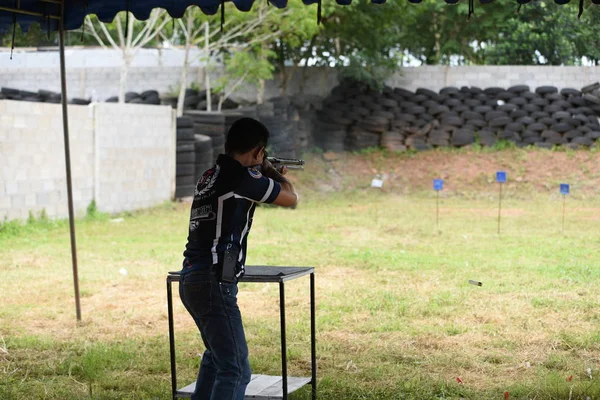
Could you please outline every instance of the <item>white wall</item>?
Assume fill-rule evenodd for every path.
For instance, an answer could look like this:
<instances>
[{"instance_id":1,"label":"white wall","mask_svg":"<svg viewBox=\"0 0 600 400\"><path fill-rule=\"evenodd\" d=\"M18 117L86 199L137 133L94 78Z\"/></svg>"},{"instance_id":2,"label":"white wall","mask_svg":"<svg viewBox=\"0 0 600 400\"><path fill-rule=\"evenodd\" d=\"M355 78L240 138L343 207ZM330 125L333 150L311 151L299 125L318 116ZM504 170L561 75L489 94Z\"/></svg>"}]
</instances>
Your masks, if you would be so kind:
<instances>
[{"instance_id":1,"label":"white wall","mask_svg":"<svg viewBox=\"0 0 600 400\"><path fill-rule=\"evenodd\" d=\"M90 106L69 106L69 119L72 175L74 207L78 215L82 215L91 201L95 198L100 211L117 212L152 206L171 199L174 187L175 139L172 110L168 107L129 105L123 107L113 104L95 104ZM32 211L36 216L44 209L49 217L68 217L64 146L61 105L10 101L2 100L0 104L0 219L25 219Z\"/></svg>"}]
</instances>

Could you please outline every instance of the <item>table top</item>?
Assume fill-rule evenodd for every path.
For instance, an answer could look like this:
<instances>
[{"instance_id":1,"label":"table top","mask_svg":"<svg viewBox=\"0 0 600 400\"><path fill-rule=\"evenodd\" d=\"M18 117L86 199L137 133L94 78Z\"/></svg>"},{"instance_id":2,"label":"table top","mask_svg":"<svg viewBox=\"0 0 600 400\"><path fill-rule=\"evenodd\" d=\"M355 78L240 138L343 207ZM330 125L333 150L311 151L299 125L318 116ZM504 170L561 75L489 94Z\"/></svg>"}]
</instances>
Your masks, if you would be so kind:
<instances>
[{"instance_id":1,"label":"table top","mask_svg":"<svg viewBox=\"0 0 600 400\"><path fill-rule=\"evenodd\" d=\"M300 277L314 273L314 267L267 266L246 266L244 275L240 280L240 282L265 282L284 282L290 280L296 279ZM170 271L168 277L169 281L179 281L180 275L180 271Z\"/></svg>"}]
</instances>

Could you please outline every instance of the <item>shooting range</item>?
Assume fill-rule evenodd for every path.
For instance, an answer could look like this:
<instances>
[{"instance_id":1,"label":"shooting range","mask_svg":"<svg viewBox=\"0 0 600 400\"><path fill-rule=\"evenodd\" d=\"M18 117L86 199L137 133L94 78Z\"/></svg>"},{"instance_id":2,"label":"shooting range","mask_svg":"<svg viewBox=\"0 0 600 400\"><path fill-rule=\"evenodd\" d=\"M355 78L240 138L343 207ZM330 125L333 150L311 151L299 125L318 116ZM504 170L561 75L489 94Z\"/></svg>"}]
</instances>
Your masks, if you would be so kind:
<instances>
[{"instance_id":1,"label":"shooting range","mask_svg":"<svg viewBox=\"0 0 600 400\"><path fill-rule=\"evenodd\" d=\"M238 300L248 344L252 374L247 399L576 399L600 399L598 321L600 190L600 73L597 46L600 1L341 1L102 1L20 0L0 5L0 310L0 399L190 399L204 346L196 325L179 299L180 273L197 182L225 150L226 131L238 118L253 117L269 128L268 154L274 165L286 165L301 202L291 209L267 205L258 207L251 221L246 274L239 283ZM435 235L432 231L433 190L435 194Z\"/></svg>"}]
</instances>

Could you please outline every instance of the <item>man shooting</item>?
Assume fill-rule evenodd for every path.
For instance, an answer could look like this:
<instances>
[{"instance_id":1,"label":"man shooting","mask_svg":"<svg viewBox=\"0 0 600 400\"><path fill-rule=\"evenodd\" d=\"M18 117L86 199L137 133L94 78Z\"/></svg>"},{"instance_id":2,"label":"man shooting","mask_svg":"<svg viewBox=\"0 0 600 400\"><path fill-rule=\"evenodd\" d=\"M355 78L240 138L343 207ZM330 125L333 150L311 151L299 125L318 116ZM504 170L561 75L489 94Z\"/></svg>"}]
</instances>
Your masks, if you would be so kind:
<instances>
[{"instance_id":1,"label":"man shooting","mask_svg":"<svg viewBox=\"0 0 600 400\"><path fill-rule=\"evenodd\" d=\"M181 300L199 328L206 350L203 355L192 400L242 400L251 377L247 345L240 312L237 303L237 282L244 273L244 267L247 251L247 238L252 225L256 203L269 203L281 206L296 206L298 198L292 185L285 177L287 169L284 165L279 172L265 157L265 149L268 143L269 131L262 123L250 118L243 118L236 121L228 132L225 146L226 154L221 154L212 168L206 171L197 184L191 209L188 240L184 254L182 274L179 288Z\"/></svg>"}]
</instances>

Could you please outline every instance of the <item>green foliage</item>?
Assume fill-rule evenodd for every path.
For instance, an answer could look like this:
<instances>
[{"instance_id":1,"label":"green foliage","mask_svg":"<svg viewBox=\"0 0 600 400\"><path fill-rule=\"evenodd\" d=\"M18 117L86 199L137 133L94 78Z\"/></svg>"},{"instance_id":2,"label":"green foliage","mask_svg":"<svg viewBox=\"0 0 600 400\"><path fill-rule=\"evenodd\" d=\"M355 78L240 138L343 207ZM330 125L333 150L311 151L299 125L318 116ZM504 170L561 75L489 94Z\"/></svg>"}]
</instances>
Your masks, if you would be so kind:
<instances>
[{"instance_id":1,"label":"green foliage","mask_svg":"<svg viewBox=\"0 0 600 400\"><path fill-rule=\"evenodd\" d=\"M558 5L551 1L535 1L522 7L521 11L512 17L498 23L496 30L496 39L489 41L490 46L485 52L486 63L504 65L528 65L533 64L564 65L573 65L577 56L577 38L581 24L577 21L576 10L572 7Z\"/></svg>"}]
</instances>

